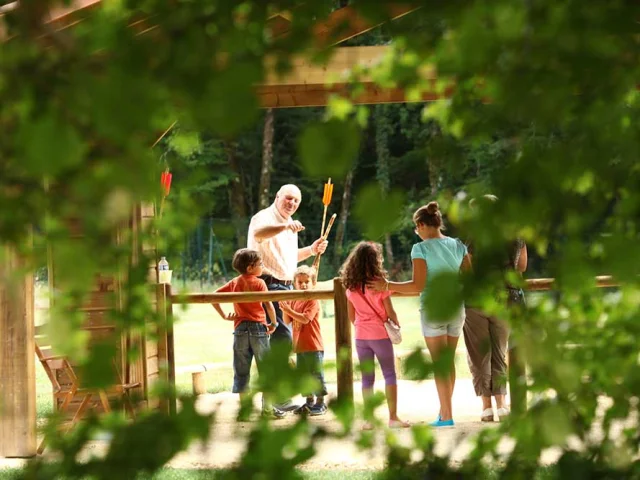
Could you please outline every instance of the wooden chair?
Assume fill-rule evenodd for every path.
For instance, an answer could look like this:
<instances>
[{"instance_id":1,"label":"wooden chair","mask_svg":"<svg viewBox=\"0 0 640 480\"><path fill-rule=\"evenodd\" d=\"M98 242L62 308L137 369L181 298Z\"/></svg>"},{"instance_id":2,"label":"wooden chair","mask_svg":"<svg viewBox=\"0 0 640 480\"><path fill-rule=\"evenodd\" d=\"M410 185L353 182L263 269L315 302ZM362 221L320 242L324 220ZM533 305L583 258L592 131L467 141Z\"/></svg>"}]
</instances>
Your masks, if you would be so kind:
<instances>
[{"instance_id":1,"label":"wooden chair","mask_svg":"<svg viewBox=\"0 0 640 480\"><path fill-rule=\"evenodd\" d=\"M131 390L140 386L140 382L124 384L114 362L114 366L118 383L106 389L91 389L82 387L73 367L65 356L53 355L51 346L44 345L46 337L42 333L42 327L36 327L36 355L52 384L54 401L58 410L63 412L77 399L81 399L80 405L73 415L71 420L63 424L65 431L71 430L76 423L81 420L93 403L100 404L106 413L112 412L109 402L109 394L121 398L126 412L135 420L135 412L130 394ZM62 386L58 379L58 375L65 375L69 380L71 384ZM45 435L36 452L40 454L45 450L47 440Z\"/></svg>"}]
</instances>

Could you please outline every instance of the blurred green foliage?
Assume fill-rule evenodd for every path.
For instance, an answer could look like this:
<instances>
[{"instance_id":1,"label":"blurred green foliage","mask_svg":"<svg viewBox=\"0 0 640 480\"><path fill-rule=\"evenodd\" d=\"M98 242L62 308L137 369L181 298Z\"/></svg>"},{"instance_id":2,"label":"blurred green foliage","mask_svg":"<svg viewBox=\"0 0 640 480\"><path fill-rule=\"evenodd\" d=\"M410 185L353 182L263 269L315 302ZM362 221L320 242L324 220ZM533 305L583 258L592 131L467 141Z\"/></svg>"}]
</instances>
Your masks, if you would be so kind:
<instances>
[{"instance_id":1,"label":"blurred green foliage","mask_svg":"<svg viewBox=\"0 0 640 480\"><path fill-rule=\"evenodd\" d=\"M513 336L529 366L529 387L540 399L525 414L480 435L469 458L459 466L435 454L433 436L427 428L414 427L413 447L399 447L388 435L388 478L477 478L485 472L485 458L497 459L500 439L510 439L514 445L497 466L499 478L533 478L542 452L552 446L562 451L555 475L560 478L637 478L640 435L636 426L616 435L615 422L637 418L640 377L638 373L638 220L640 216L640 124L637 86L640 78L637 1L460 0L424 3L421 9L383 28L394 53L370 72L372 78L416 92L433 86L418 73L423 66L436 67L438 92L452 86L451 97L424 110L425 123L402 124L424 140L424 154L432 168L430 178L416 178L416 183L428 183L450 213L452 226L487 254L466 280L467 294L482 298L485 309L511 321ZM0 18L6 36L0 53L0 235L7 246L16 246L34 269L45 263L48 250L55 266L57 307L50 320L56 347L88 368L97 384L109 384L105 350L86 348L77 311L97 273L121 276L126 300L116 315L117 333L143 331L156 317L144 292L149 258L141 254L131 263L135 241L115 229L125 226L135 205L158 200L160 171L165 167L150 145L176 119L185 132L212 132L201 144L188 136L172 140L173 149L184 156L197 149L212 148L212 182L233 182L238 178L223 167L219 155L241 130L251 128L260 117L253 85L265 78L264 58L271 54L285 70L293 54L325 59L331 51L314 45L311 26L331 13L335 2L201 0L197 2L130 1L105 3L72 28L56 31L44 21L46 8L61 1L20 2L18 9ZM135 472L154 472L192 440L207 438L210 419L195 413L192 399L185 398L181 412L173 418L150 412L131 424L118 423L116 415L92 420L54 444L62 462L51 465L37 459L24 474L31 478L131 477ZM234 478L299 478L296 466L313 455L315 434L303 420L290 427L274 430L266 420L254 425L243 461L227 475ZM342 102L334 104L333 116L318 120L301 135L300 152L310 175L345 174L358 150L365 115ZM505 279L493 254L519 235L545 260L559 290L556 298L531 305L524 313L509 311L492 295ZM137 241L157 241L160 250L182 241L209 207L187 192L176 190L163 214ZM387 206L401 213L402 197L391 190L384 203L372 193L378 185L364 187L358 216L378 235L399 225ZM466 196L439 187L441 172L467 168L474 156L492 161L485 172L490 182L465 184ZM96 429L110 428L115 435L107 456L81 464L76 455ZM262 379L262 386L273 395L294 392L301 381L285 369ZM291 35L273 38L265 30L271 12L292 11ZM624 284L614 292L594 292L593 276L609 273ZM500 201L471 213L467 198L485 193L488 184ZM368 16L382 15L391 1L360 0L352 6ZM432 375L433 369L415 354L407 366L418 378ZM353 424L353 410L337 404L335 411L347 431ZM142 17L155 27L143 35L128 25ZM69 220L80 222L84 238L74 237ZM421 162L422 150L403 160ZM411 451L420 452L422 460L414 463ZM286 457L275 445L291 447ZM380 135L389 135L383 122L379 124ZM383 188L392 173L383 171Z\"/></svg>"}]
</instances>

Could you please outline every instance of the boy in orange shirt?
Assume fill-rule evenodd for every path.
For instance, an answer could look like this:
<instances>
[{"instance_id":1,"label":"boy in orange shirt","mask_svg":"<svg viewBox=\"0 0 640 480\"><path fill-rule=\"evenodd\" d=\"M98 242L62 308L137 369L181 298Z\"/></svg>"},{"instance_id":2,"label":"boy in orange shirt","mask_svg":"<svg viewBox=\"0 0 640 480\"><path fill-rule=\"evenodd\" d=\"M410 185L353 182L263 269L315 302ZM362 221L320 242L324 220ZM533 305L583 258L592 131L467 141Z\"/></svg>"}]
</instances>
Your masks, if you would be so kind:
<instances>
[{"instance_id":1,"label":"boy in orange shirt","mask_svg":"<svg viewBox=\"0 0 640 480\"><path fill-rule=\"evenodd\" d=\"M250 372L253 356L260 371L264 357L270 349L270 342L269 335L276 329L276 319L275 310L271 302L245 302L243 303L234 303L234 312L226 315L219 304L211 304L223 319L234 321L233 365L234 373L233 393L239 393L241 398L245 395L245 391L250 379ZM264 292L269 291L264 281L258 277L262 274L263 266L260 254L254 250L244 248L235 252L231 266L241 275L234 278L226 284L216 290L217 293L228 292ZM277 418L281 418L286 414L275 407L265 407L266 403L263 397L263 414L268 413ZM265 308L269 316L270 323L266 322Z\"/></svg>"},{"instance_id":2,"label":"boy in orange shirt","mask_svg":"<svg viewBox=\"0 0 640 480\"><path fill-rule=\"evenodd\" d=\"M326 414L327 408L323 398L327 393L323 372L323 363L324 351L321 331L319 322L320 310L319 300L298 300L279 303L283 313L283 320L288 324L293 323L293 340L297 366L301 373L311 375L319 381L319 387L315 392L306 394L306 403L293 412L297 414L320 415ZM296 290L306 290L315 288L316 282L316 270L307 266L301 266L295 272L293 282Z\"/></svg>"}]
</instances>

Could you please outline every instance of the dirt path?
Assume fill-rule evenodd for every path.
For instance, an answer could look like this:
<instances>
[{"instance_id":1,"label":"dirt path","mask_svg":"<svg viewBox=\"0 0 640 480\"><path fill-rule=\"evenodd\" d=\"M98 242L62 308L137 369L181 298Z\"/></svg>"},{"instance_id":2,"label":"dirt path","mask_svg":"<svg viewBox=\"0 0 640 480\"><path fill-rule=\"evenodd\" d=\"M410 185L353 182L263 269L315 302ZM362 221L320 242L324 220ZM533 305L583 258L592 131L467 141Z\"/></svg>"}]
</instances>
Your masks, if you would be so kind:
<instances>
[{"instance_id":1,"label":"dirt path","mask_svg":"<svg viewBox=\"0 0 640 480\"><path fill-rule=\"evenodd\" d=\"M238 461L245 449L245 438L251 427L251 423L239 423L235 421L238 405L237 396L230 393L222 393L213 395L202 395L198 401L198 409L202 412L218 411L216 422L212 427L212 436L206 445L195 444L172 460L168 466L176 468L219 468L231 466ZM436 430L437 452L441 454L453 452L455 458L462 459L469 451L471 438L483 428L491 428L479 421L479 403L473 392L471 380L461 378L456 385L454 404L456 427ZM360 451L355 444L357 432L343 439L327 439L317 442L317 455L302 466L306 469L381 469L384 465L385 459L383 431L376 434L376 447L371 451ZM419 382L399 381L399 416L413 424L431 422L438 414L437 394L434 381ZM322 426L331 431L338 431L340 425L330 412L323 417L310 417L311 424ZM411 431L406 429L395 431L401 444L411 445ZM292 415L284 419L277 421L276 425L290 425L296 418ZM376 412L377 419L386 420L386 407L380 407ZM335 385L329 385L330 395L336 395ZM359 397L360 385L355 383L355 392Z\"/></svg>"},{"instance_id":2,"label":"dirt path","mask_svg":"<svg viewBox=\"0 0 640 480\"><path fill-rule=\"evenodd\" d=\"M204 413L216 412L216 420L212 427L212 434L207 444L195 443L168 463L167 467L185 469L213 469L229 467L238 462L246 449L246 438L252 427L252 423L239 423L235 420L238 407L237 395L226 392L199 396L197 409ZM471 379L459 379L456 384L453 403L455 427L434 430L436 438L436 453L440 455L451 454L452 461L462 461L471 450L474 436L483 429L498 425L479 422L479 401L474 395ZM375 448L363 452L356 446L359 430L342 439L321 439L316 443L317 454L301 466L305 470L375 470L383 468L385 463L384 431L376 432ZM434 381L416 382L399 380L399 416L413 424L425 424L435 419L438 413L437 394ZM321 426L335 433L340 427L332 413L328 412L325 416L309 418L311 425ZM89 444L84 454L90 456L105 453L109 444L105 441L96 441ZM413 445L410 429L394 430L400 444L408 446ZM25 464L25 460L0 459L0 468L19 468ZM541 461L548 464L557 460L558 450L550 449L542 455ZM274 421L274 425L291 425L297 418L291 415L282 420ZM386 423L386 406L380 406L375 416ZM511 447L510 442L506 440L499 445L500 453L507 453ZM336 384L328 384L330 395L336 396ZM360 384L355 383L356 401L360 401ZM356 426L361 427L361 421L357 421ZM302 404L302 397L298 397L298 402ZM256 406L259 400L257 395Z\"/></svg>"},{"instance_id":3,"label":"dirt path","mask_svg":"<svg viewBox=\"0 0 640 480\"><path fill-rule=\"evenodd\" d=\"M247 436L252 427L252 423L239 423L235 420L238 407L238 396L228 392L198 397L197 409L204 413L216 412L216 422L211 426L212 434L207 444L195 443L168 463L166 467L185 469L215 469L229 467L237 463L245 451ZM486 428L494 428L496 424L487 424L479 421L479 402L474 393L470 379L458 379L454 395L453 404L456 427L434 430L436 441L436 453L440 455L451 454L451 459L456 462L462 461L471 451L474 435ZM305 470L379 470L385 465L384 431L376 432L376 442L373 450L361 451L356 445L359 431L341 439L321 439L316 444L317 454L300 467ZM415 382L400 380L399 385L399 416L414 424L424 424L434 420L438 412L437 392L433 381ZM309 418L310 424L323 427L336 433L341 426L330 411L325 416ZM626 428L638 428L638 419L632 414L629 419L616 422L612 427L612 438L618 438ZM108 441L96 441L89 444L83 454L85 458L106 453L108 446ZM544 451L540 459L541 464L551 464L557 461L561 452L556 446ZM23 459L0 459L0 468L22 468L28 461ZM399 445L412 446L411 430L395 430ZM513 442L505 438L498 446L498 454L508 454ZM592 428L592 442L601 442L602 432L598 421ZM274 421L274 425L292 425L296 417L292 415L282 420ZM386 407L382 406L376 412L377 418L386 422ZM602 399L598 416L602 417L605 408L610 405L610 401ZM330 395L336 395L336 385L328 384ZM359 401L360 384L355 383L356 400ZM580 443L575 443L572 448L580 449Z\"/></svg>"}]
</instances>

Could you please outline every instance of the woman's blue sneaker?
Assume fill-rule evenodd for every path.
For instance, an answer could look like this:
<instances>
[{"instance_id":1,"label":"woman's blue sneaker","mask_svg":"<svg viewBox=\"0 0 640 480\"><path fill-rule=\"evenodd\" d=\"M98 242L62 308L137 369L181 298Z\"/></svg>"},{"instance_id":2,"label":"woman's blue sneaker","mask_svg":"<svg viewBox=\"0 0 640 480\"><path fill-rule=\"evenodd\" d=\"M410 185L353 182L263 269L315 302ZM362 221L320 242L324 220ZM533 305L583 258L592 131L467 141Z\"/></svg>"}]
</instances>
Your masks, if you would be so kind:
<instances>
[{"instance_id":1,"label":"woman's blue sneaker","mask_svg":"<svg viewBox=\"0 0 640 480\"><path fill-rule=\"evenodd\" d=\"M454 420L452 419L446 420L442 420L440 416L439 416L437 420L429 424L430 426L435 427L448 427L455 426Z\"/></svg>"}]
</instances>

